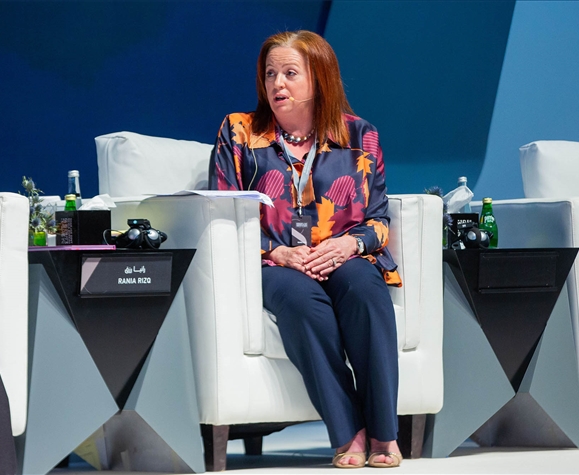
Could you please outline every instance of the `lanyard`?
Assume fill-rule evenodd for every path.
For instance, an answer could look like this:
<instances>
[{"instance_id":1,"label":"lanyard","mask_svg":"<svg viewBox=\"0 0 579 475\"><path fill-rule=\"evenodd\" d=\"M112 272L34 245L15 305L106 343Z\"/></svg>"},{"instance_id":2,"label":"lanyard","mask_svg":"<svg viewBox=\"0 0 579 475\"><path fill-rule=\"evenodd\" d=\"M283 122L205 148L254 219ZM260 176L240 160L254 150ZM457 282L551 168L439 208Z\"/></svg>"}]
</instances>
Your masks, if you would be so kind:
<instances>
[{"instance_id":1,"label":"lanyard","mask_svg":"<svg viewBox=\"0 0 579 475\"><path fill-rule=\"evenodd\" d=\"M292 174L293 182L297 192L298 215L302 217L302 195L309 178L310 173L316 153L317 136L314 137L314 142L309 151L300 177L297 172L290 157L290 153L286 146L285 140L280 136L282 145L284 150L284 157L291 167L292 169Z\"/></svg>"}]
</instances>

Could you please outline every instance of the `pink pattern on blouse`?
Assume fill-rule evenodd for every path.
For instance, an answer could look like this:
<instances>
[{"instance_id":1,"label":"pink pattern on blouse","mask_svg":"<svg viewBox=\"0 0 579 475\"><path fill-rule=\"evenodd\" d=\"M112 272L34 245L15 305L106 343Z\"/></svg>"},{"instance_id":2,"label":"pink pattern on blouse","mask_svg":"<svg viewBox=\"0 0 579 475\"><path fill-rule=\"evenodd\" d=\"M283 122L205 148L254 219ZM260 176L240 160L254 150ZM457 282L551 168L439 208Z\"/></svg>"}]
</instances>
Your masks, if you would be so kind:
<instances>
[{"instance_id":1,"label":"pink pattern on blouse","mask_svg":"<svg viewBox=\"0 0 579 475\"><path fill-rule=\"evenodd\" d=\"M342 176L335 180L325 195L339 207L344 207L356 198L355 181L351 176Z\"/></svg>"}]
</instances>

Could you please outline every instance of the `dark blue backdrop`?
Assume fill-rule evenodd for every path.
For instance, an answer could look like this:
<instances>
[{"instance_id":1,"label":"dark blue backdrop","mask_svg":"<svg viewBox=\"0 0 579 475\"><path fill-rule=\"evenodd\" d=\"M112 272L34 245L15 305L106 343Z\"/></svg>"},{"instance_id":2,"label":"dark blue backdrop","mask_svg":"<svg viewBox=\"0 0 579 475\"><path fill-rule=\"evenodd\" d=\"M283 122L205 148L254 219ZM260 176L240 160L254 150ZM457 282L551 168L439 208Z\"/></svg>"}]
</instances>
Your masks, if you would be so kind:
<instances>
[{"instance_id":1,"label":"dark blue backdrop","mask_svg":"<svg viewBox=\"0 0 579 475\"><path fill-rule=\"evenodd\" d=\"M2 1L0 5L0 61L1 67L0 114L0 190L18 191L22 175L32 176L45 193L63 195L65 191L67 169L80 169L82 194L88 197L98 193L97 170L94 136L122 130L212 143L222 119L228 112L253 110L256 101L255 86L255 64L260 45L265 37L279 30L303 28L322 32L329 4L325 2L179 1L44 1L40 2Z\"/></svg>"},{"instance_id":2,"label":"dark blue backdrop","mask_svg":"<svg viewBox=\"0 0 579 475\"><path fill-rule=\"evenodd\" d=\"M122 130L212 143L223 116L228 112L253 110L255 103L255 61L263 39L276 31L303 28L321 32L337 51L349 99L356 112L377 125L385 152L389 193L419 192L433 184L451 190L459 175L467 175L472 188L483 177L484 187L477 197L491 193L495 199L523 196L517 150L523 141L554 138L579 141L578 119L579 101L575 85L579 83L579 65L571 54L579 49L579 2L451 1L285 1L281 0L195 1L19 1L1 0L0 11L0 191L19 191L22 175L31 176L47 194L64 195L67 169L79 168L84 197L98 194L95 136ZM539 109L527 102L542 98Z\"/></svg>"}]
</instances>

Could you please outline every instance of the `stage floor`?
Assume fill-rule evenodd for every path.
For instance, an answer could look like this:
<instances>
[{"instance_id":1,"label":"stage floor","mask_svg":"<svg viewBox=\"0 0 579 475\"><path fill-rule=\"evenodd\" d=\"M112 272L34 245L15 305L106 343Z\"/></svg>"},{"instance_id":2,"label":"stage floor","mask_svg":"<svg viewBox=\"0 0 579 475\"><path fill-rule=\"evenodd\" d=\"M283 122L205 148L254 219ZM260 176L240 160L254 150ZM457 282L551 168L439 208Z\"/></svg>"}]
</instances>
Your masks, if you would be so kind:
<instances>
[{"instance_id":1,"label":"stage floor","mask_svg":"<svg viewBox=\"0 0 579 475\"><path fill-rule=\"evenodd\" d=\"M480 448L472 442L466 441L447 458L439 459L426 458L411 460L404 460L401 467L387 472L394 474L571 474L579 474L579 449ZM332 468L331 461L333 451L330 447L325 427L322 422L313 422L289 427L280 432L264 438L263 455L250 457L243 454L243 445L241 441L229 441L228 448L227 472L233 474L300 474L304 475L312 473L345 472L340 469ZM49 473L52 475L73 475L95 471L92 467L73 458L69 468L55 469ZM116 475L137 475L137 472L107 472ZM374 473L380 470L365 468L369 472ZM147 475L156 475L149 472Z\"/></svg>"}]
</instances>

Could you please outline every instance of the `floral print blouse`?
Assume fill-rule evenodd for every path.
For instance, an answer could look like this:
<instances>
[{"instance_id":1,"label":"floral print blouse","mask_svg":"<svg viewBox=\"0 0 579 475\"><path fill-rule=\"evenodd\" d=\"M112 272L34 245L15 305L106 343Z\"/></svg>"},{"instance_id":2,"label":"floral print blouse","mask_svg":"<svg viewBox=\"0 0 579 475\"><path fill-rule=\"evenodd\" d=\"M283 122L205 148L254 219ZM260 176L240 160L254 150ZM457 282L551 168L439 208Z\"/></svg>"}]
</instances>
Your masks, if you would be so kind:
<instances>
[{"instance_id":1,"label":"floral print blouse","mask_svg":"<svg viewBox=\"0 0 579 475\"><path fill-rule=\"evenodd\" d=\"M318 146L309 179L302 194L302 214L312 216L312 247L324 240L346 234L361 238L365 245L366 253L363 257L369 260L380 268L387 283L393 285L402 285L394 262L386 247L388 242L389 220L387 215L388 201L386 194L384 163L377 130L374 126L359 117L343 114L350 133L350 143L344 149L330 139ZM252 133L253 113L232 113L225 118L219 131L211 158L209 174L209 188L221 190L256 190L269 196L273 203L273 208L262 204L260 215L262 235L261 242L262 254L280 245L291 246L291 218L297 215L297 200L295 187L292 180L292 170L286 158L280 139L279 129L274 123L266 133L258 135ZM289 157L300 176L307 154L301 158ZM270 260L263 264L275 265Z\"/></svg>"}]
</instances>

